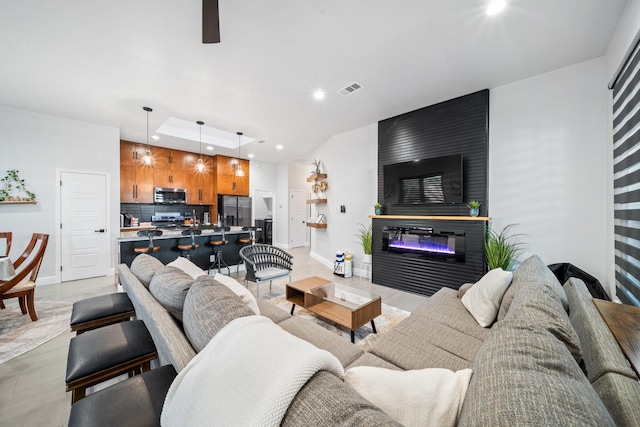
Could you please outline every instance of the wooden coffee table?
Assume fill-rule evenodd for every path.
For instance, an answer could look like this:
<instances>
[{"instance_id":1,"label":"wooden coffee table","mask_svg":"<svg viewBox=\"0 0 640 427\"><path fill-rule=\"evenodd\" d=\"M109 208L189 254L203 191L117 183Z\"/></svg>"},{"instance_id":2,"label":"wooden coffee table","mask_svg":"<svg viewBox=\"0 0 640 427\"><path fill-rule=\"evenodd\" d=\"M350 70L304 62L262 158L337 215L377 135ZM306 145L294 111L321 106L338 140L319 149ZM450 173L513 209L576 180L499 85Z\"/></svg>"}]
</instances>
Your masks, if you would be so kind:
<instances>
[{"instance_id":1,"label":"wooden coffee table","mask_svg":"<svg viewBox=\"0 0 640 427\"><path fill-rule=\"evenodd\" d=\"M374 321L375 317L381 314L381 300L379 296L352 289L345 289L346 293L336 292L336 284L331 281L314 276L287 284L285 297L287 301L292 303L291 314L293 315L295 306L299 305L323 318L334 322L349 329L351 333L351 343L355 341L354 331L370 321L374 333L377 333Z\"/></svg>"}]
</instances>

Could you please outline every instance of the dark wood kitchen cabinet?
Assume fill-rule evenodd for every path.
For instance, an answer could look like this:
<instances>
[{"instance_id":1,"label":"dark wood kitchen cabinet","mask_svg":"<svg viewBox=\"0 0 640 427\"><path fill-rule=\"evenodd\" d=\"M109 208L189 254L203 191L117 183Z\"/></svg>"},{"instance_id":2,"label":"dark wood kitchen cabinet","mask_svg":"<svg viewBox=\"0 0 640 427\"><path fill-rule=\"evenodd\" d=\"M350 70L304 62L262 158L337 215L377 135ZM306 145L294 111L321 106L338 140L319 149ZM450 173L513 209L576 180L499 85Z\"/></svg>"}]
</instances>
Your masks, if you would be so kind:
<instances>
[{"instance_id":1,"label":"dark wood kitchen cabinet","mask_svg":"<svg viewBox=\"0 0 640 427\"><path fill-rule=\"evenodd\" d=\"M250 169L248 160L239 159L220 155L216 155L216 192L219 194L249 196L249 189ZM239 163L246 174L242 177L237 177L234 175Z\"/></svg>"},{"instance_id":2,"label":"dark wood kitchen cabinet","mask_svg":"<svg viewBox=\"0 0 640 427\"><path fill-rule=\"evenodd\" d=\"M188 163L189 157L193 157L193 154L181 151L158 147L154 147L154 187L177 188L187 188Z\"/></svg>"},{"instance_id":3,"label":"dark wood kitchen cabinet","mask_svg":"<svg viewBox=\"0 0 640 427\"><path fill-rule=\"evenodd\" d=\"M121 202L128 203L153 203L153 165L148 165L143 163L143 157L146 153L147 149L146 145L142 144L138 144L126 141L121 141L120 150L120 186Z\"/></svg>"},{"instance_id":4,"label":"dark wood kitchen cabinet","mask_svg":"<svg viewBox=\"0 0 640 427\"><path fill-rule=\"evenodd\" d=\"M198 172L196 166L200 154L130 142L122 140L120 146L120 191L122 203L153 203L154 187L177 188L187 188L187 203L197 205L210 205L212 213L216 213L217 194L249 196L249 186L250 164L248 160L238 160L234 158L220 155L214 156L202 155L206 168L204 172ZM142 160L148 148L153 159L152 165L145 165ZM238 164L241 164L246 176L236 178L235 173Z\"/></svg>"},{"instance_id":5,"label":"dark wood kitchen cabinet","mask_svg":"<svg viewBox=\"0 0 640 427\"><path fill-rule=\"evenodd\" d=\"M215 197L213 183L213 158L202 154L203 163L205 168L204 171L197 171L197 162L201 155L188 153L186 171L187 169L187 204L213 205Z\"/></svg>"}]
</instances>

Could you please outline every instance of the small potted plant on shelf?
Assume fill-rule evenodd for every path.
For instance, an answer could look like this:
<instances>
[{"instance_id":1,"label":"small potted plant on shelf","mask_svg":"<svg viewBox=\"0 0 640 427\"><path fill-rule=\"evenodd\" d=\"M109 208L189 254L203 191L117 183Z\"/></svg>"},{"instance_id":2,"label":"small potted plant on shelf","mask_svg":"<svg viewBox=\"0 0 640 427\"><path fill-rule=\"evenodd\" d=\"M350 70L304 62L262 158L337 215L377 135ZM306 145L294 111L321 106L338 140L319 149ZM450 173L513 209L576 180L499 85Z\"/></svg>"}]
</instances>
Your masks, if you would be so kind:
<instances>
[{"instance_id":1,"label":"small potted plant on shelf","mask_svg":"<svg viewBox=\"0 0 640 427\"><path fill-rule=\"evenodd\" d=\"M467 206L469 207L470 211L470 216L477 217L479 214L479 208L481 204L479 201L473 200L469 202L468 202Z\"/></svg>"},{"instance_id":2,"label":"small potted plant on shelf","mask_svg":"<svg viewBox=\"0 0 640 427\"><path fill-rule=\"evenodd\" d=\"M375 203L374 205L375 215L379 215L381 214L382 204L378 203Z\"/></svg>"},{"instance_id":3,"label":"small potted plant on shelf","mask_svg":"<svg viewBox=\"0 0 640 427\"><path fill-rule=\"evenodd\" d=\"M355 236L357 237L363 249L364 255L363 262L371 263L372 251L372 224L366 226L360 223L360 228Z\"/></svg>"}]
</instances>

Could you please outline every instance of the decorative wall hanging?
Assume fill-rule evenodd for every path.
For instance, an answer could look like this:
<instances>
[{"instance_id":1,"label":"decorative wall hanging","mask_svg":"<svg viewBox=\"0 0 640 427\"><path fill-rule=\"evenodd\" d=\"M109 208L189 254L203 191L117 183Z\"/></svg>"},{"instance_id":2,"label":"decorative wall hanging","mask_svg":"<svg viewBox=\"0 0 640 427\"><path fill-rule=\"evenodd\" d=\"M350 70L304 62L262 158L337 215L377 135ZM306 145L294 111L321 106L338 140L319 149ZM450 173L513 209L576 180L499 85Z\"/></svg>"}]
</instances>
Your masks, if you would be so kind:
<instances>
[{"instance_id":1,"label":"decorative wall hanging","mask_svg":"<svg viewBox=\"0 0 640 427\"><path fill-rule=\"evenodd\" d=\"M0 190L0 203L36 203L36 195L26 189L25 181L18 176L19 170L8 170L6 176L0 180L2 187Z\"/></svg>"}]
</instances>

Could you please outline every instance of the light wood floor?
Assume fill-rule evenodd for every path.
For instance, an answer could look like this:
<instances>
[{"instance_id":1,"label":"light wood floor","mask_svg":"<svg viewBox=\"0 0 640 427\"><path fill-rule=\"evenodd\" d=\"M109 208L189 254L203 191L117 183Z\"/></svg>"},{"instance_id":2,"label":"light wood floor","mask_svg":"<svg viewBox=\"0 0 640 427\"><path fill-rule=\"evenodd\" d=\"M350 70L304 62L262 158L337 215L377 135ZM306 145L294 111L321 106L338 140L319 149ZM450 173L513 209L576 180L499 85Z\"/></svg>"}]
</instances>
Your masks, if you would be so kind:
<instances>
[{"instance_id":1,"label":"light wood floor","mask_svg":"<svg viewBox=\"0 0 640 427\"><path fill-rule=\"evenodd\" d=\"M33 350L0 365L0 426L38 426L67 426L71 397L65 390L66 361L69 341L74 335L70 331L64 333ZM294 255L294 265L292 281L315 275L357 288L369 290L381 296L383 303L411 311L423 303L427 298L421 296L407 293L372 284L367 279L355 277L345 279L334 275L332 270L310 257L308 248L299 248L288 251ZM88 297L114 292L114 276L103 277L38 287L36 291L36 311L38 300L50 300L74 302ZM273 282L273 293L283 293L287 279L278 279ZM270 299L268 284L262 284L260 288L260 299ZM248 288L255 294L255 283L250 283ZM240 276L234 275L240 282L243 276L241 272Z\"/></svg>"}]
</instances>

